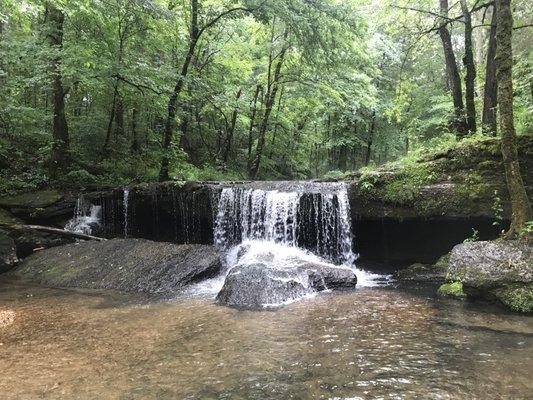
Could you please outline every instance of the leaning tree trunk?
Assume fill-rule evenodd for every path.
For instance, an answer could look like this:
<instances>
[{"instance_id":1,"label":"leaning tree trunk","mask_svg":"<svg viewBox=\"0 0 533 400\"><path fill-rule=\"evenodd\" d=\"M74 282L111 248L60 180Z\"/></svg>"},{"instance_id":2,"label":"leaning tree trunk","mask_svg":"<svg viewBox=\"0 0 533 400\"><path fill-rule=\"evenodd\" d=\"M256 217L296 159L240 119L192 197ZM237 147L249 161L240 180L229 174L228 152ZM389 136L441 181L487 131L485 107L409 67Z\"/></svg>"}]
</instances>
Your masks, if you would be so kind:
<instances>
[{"instance_id":1,"label":"leaning tree trunk","mask_svg":"<svg viewBox=\"0 0 533 400\"><path fill-rule=\"evenodd\" d=\"M475 82L476 74L473 51L472 38L472 34L473 30L470 10L468 8L466 0L461 0L460 3L464 18L465 28L464 32L465 38L464 45L465 43L465 54L463 60L466 69L465 82L466 91L465 95L466 103L466 128L470 133L474 133L476 129L475 94Z\"/></svg>"},{"instance_id":2,"label":"leaning tree trunk","mask_svg":"<svg viewBox=\"0 0 533 400\"><path fill-rule=\"evenodd\" d=\"M510 195L512 214L510 230L505 234L507 238L517 237L529 221L533 219L533 213L523 182L519 166L516 143L516 137L513 118L512 51L512 27L513 21L510 4L510 0L497 0L497 25L496 32L497 50L496 55L498 87L498 97L500 112L500 127L502 142L501 146L508 190Z\"/></svg>"},{"instance_id":3,"label":"leaning tree trunk","mask_svg":"<svg viewBox=\"0 0 533 400\"><path fill-rule=\"evenodd\" d=\"M49 171L51 179L56 179L61 171L63 171L68 167L70 163L68 126L65 113L65 101L64 103L65 92L62 83L62 79L60 67L61 61L61 53L63 41L63 33L64 15L62 11L49 2L46 2L47 37L50 45L53 49L54 54L51 59L50 66L52 81L52 94L53 114L52 136L53 138Z\"/></svg>"},{"instance_id":4,"label":"leaning tree trunk","mask_svg":"<svg viewBox=\"0 0 533 400\"><path fill-rule=\"evenodd\" d=\"M497 133L497 90L496 67L495 57L496 53L496 5L494 5L488 45L487 54L486 69L484 89L484 95L482 119L482 128L484 132L494 135Z\"/></svg>"},{"instance_id":5,"label":"leaning tree trunk","mask_svg":"<svg viewBox=\"0 0 533 400\"><path fill-rule=\"evenodd\" d=\"M466 135L466 125L464 117L464 107L462 95L462 88L461 81L457 65L450 33L447 27L448 20L445 18L448 14L448 0L440 0L440 12L443 17L441 24L438 29L439 35L441 39L445 58L445 62L448 85L452 95L454 110L453 128L461 135Z\"/></svg>"}]
</instances>

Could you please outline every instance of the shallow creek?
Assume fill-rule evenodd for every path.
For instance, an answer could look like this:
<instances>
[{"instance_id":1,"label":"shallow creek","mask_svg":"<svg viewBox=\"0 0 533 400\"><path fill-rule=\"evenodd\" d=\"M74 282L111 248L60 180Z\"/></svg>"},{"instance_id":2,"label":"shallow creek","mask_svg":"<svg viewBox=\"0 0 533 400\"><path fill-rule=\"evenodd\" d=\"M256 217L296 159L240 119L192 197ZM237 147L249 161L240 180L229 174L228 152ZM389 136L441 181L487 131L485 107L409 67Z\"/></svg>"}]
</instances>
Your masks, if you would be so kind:
<instances>
[{"instance_id":1,"label":"shallow creek","mask_svg":"<svg viewBox=\"0 0 533 400\"><path fill-rule=\"evenodd\" d=\"M533 391L533 318L516 315L485 305L462 304L451 300L435 298L425 288L399 289L392 286L357 289L349 293L324 294L294 303L276 311L241 311L216 305L213 299L191 294L169 301L156 301L141 297L108 292L50 289L4 280L0 285L0 397L4 399L46 398L108 399L385 399L469 399L528 398Z\"/></svg>"}]
</instances>

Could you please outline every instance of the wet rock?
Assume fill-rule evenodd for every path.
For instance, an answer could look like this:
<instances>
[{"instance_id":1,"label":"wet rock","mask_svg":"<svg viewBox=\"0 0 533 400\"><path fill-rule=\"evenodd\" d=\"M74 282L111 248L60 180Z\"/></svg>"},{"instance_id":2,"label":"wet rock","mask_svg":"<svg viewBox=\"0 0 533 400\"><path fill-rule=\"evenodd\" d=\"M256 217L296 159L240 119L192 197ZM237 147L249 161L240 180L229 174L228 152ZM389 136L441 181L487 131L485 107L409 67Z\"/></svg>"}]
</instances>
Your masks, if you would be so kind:
<instances>
[{"instance_id":1,"label":"wet rock","mask_svg":"<svg viewBox=\"0 0 533 400\"><path fill-rule=\"evenodd\" d=\"M9 210L10 213L28 223L33 223L47 225L61 225L72 216L75 204L75 199L51 189L23 193L11 196L0 197L0 207Z\"/></svg>"},{"instance_id":2,"label":"wet rock","mask_svg":"<svg viewBox=\"0 0 533 400\"><path fill-rule=\"evenodd\" d=\"M220 253L213 246L199 245L180 245L137 239L114 239L101 242L92 241L72 244L38 252L26 259L19 268L10 273L46 286L91 288L98 289L113 289L132 292L143 292L164 295L171 295L190 283L216 275L221 270Z\"/></svg>"},{"instance_id":3,"label":"wet rock","mask_svg":"<svg viewBox=\"0 0 533 400\"><path fill-rule=\"evenodd\" d=\"M298 276L297 271L281 270L273 268L269 268L266 264L255 264L244 266L237 266L231 269L227 276L223 287L217 296L217 302L224 305L240 308L251 309L260 309L279 306L313 293L313 289L306 284L307 277Z\"/></svg>"},{"instance_id":4,"label":"wet rock","mask_svg":"<svg viewBox=\"0 0 533 400\"><path fill-rule=\"evenodd\" d=\"M421 282L430 282L439 283L444 282L446 270L440 266L428 264L416 263L405 269L401 270L397 273L397 279L402 281Z\"/></svg>"},{"instance_id":5,"label":"wet rock","mask_svg":"<svg viewBox=\"0 0 533 400\"><path fill-rule=\"evenodd\" d=\"M7 232L0 230L0 273L4 272L10 269L15 266L18 261L15 243L12 238L8 236Z\"/></svg>"},{"instance_id":6,"label":"wet rock","mask_svg":"<svg viewBox=\"0 0 533 400\"><path fill-rule=\"evenodd\" d=\"M451 252L448 267L447 280L461 282L465 293L472 297L482 297L491 299L495 298L514 310L526 312L533 311L533 245L524 242L512 241L486 241L466 243L455 246Z\"/></svg>"},{"instance_id":7,"label":"wet rock","mask_svg":"<svg viewBox=\"0 0 533 400\"><path fill-rule=\"evenodd\" d=\"M222 289L217 296L217 303L238 308L257 310L267 308L274 308L327 289L352 289L356 286L357 280L355 273L351 270L346 268L314 264L308 264L282 269L270 267L263 262L250 265L239 265L231 269L227 276Z\"/></svg>"}]
</instances>

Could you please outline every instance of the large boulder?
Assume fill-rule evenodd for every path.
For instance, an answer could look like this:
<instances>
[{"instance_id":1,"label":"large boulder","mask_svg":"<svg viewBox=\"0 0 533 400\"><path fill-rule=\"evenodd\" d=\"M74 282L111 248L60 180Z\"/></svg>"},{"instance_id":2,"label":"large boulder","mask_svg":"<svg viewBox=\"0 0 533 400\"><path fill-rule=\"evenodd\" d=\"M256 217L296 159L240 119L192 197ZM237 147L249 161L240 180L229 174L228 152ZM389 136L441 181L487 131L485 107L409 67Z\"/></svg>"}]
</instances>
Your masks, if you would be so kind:
<instances>
[{"instance_id":1,"label":"large boulder","mask_svg":"<svg viewBox=\"0 0 533 400\"><path fill-rule=\"evenodd\" d=\"M16 253L16 247L14 242L12 238L8 236L7 232L0 230L0 273L4 272L10 269L15 266L18 261Z\"/></svg>"},{"instance_id":2,"label":"large boulder","mask_svg":"<svg viewBox=\"0 0 533 400\"><path fill-rule=\"evenodd\" d=\"M205 245L178 245L170 243L156 242L140 239L114 239L101 242L93 241L71 244L37 252L29 257L10 274L47 286L92 288L97 289L113 289L132 292L143 292L155 294L168 295L175 293L185 286L198 280L215 276L221 269L220 253L214 247Z\"/></svg>"},{"instance_id":3,"label":"large boulder","mask_svg":"<svg viewBox=\"0 0 533 400\"><path fill-rule=\"evenodd\" d=\"M249 265L238 265L230 270L227 276L222 289L217 296L217 303L233 307L253 310L277 307L327 289L352 289L356 286L357 280L355 273L348 268L317 264L306 264L282 269L270 266L266 263L257 263Z\"/></svg>"},{"instance_id":4,"label":"large boulder","mask_svg":"<svg viewBox=\"0 0 533 400\"><path fill-rule=\"evenodd\" d=\"M525 242L503 241L485 241L465 243L455 246L450 255L446 277L448 281L461 282L465 293L472 297L483 297L491 299L497 299L507 306L517 311L528 312L533 311L533 246Z\"/></svg>"}]
</instances>

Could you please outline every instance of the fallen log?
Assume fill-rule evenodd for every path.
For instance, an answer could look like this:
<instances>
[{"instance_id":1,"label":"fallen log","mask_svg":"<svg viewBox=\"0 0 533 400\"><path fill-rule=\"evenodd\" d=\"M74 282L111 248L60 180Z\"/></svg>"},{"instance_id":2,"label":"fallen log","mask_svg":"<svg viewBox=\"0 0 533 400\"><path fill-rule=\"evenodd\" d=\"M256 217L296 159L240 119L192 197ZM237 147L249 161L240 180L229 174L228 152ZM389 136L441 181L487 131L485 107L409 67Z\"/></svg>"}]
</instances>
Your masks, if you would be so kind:
<instances>
[{"instance_id":1,"label":"fallen log","mask_svg":"<svg viewBox=\"0 0 533 400\"><path fill-rule=\"evenodd\" d=\"M103 241L107 240L107 239L81 233L68 231L63 229L46 226L36 225L14 224L1 224L0 222L0 226L8 229L21 230L27 229L32 230L55 234L63 236L75 238L85 240L92 240Z\"/></svg>"}]
</instances>

